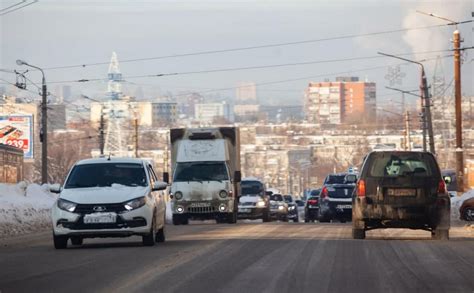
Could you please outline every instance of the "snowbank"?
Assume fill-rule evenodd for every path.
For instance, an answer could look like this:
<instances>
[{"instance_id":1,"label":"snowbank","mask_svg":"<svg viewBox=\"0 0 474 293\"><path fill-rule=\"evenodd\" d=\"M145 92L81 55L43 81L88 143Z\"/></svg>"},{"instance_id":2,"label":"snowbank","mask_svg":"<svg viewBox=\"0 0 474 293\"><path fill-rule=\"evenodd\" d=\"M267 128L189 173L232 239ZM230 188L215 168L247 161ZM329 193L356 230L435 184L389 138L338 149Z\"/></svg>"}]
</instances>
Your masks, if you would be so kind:
<instances>
[{"instance_id":1,"label":"snowbank","mask_svg":"<svg viewBox=\"0 0 474 293\"><path fill-rule=\"evenodd\" d=\"M15 185L11 184L0 184L0 237L18 234L22 234L47 228L50 226L50 209L56 199L56 195L49 193L47 184L42 186L35 184L28 184L23 181Z\"/></svg>"}]
</instances>

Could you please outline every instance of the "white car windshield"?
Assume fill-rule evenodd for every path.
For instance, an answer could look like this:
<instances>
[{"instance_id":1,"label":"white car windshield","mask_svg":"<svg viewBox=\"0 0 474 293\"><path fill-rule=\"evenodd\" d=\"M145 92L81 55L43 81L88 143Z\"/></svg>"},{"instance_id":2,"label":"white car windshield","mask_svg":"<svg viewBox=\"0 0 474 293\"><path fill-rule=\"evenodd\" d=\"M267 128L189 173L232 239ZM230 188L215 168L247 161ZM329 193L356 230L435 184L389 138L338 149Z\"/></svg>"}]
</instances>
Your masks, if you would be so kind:
<instances>
[{"instance_id":1,"label":"white car windshield","mask_svg":"<svg viewBox=\"0 0 474 293\"><path fill-rule=\"evenodd\" d=\"M147 186L146 174L143 166L139 164L129 163L103 163L101 164L92 164L78 165L74 167L65 185L65 189L74 188L100 187L111 186L114 184L118 184L128 186Z\"/></svg>"}]
</instances>

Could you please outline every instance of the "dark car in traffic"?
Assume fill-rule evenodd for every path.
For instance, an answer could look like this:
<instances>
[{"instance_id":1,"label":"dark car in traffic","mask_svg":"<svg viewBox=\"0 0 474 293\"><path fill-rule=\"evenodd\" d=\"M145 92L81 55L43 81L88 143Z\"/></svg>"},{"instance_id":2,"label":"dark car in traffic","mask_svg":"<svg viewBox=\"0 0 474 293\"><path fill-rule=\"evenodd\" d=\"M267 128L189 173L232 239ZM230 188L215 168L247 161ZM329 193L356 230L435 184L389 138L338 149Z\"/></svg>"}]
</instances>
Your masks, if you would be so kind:
<instances>
[{"instance_id":1,"label":"dark car in traffic","mask_svg":"<svg viewBox=\"0 0 474 293\"><path fill-rule=\"evenodd\" d=\"M321 190L319 204L319 216L318 218L319 222L329 222L332 220L338 220L342 222L350 221L352 216L352 195L357 179L357 175L352 173L337 173L333 174L330 174L326 177Z\"/></svg>"},{"instance_id":2,"label":"dark car in traffic","mask_svg":"<svg viewBox=\"0 0 474 293\"><path fill-rule=\"evenodd\" d=\"M309 222L313 222L318 219L319 215L319 197L321 190L322 189L313 189L315 190L311 190L310 194L305 204L304 220L306 223Z\"/></svg>"},{"instance_id":3,"label":"dark car in traffic","mask_svg":"<svg viewBox=\"0 0 474 293\"><path fill-rule=\"evenodd\" d=\"M368 154L364 161L353 197L353 214L352 219L353 227L352 231L354 239L365 239L366 231L379 228L401 228L422 229L431 232L433 239L449 239L450 217L450 199L436 159L431 153L414 151L376 151Z\"/></svg>"},{"instance_id":4,"label":"dark car in traffic","mask_svg":"<svg viewBox=\"0 0 474 293\"><path fill-rule=\"evenodd\" d=\"M297 222L299 221L298 208L296 203L293 199L293 196L291 195L283 195L284 199L288 206L288 214L287 216L288 220L293 220L293 222Z\"/></svg>"}]
</instances>

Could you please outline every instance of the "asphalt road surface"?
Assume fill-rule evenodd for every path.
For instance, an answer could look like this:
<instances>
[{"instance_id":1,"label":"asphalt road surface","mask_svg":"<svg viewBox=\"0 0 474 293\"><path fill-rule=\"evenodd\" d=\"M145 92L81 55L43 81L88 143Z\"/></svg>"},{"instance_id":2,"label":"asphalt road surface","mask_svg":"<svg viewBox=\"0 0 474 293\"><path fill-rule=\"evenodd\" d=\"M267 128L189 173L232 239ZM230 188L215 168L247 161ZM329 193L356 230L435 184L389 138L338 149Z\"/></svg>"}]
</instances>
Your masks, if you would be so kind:
<instances>
[{"instance_id":1,"label":"asphalt road surface","mask_svg":"<svg viewBox=\"0 0 474 293\"><path fill-rule=\"evenodd\" d=\"M193 224L186 226L167 226L167 242L151 247L141 247L141 238L86 239L83 246L71 246L66 250L57 250L53 248L50 232L42 232L32 235L0 240L0 292L215 292L419 292L474 292L474 231L461 227L452 228L450 241L431 241L429 232L408 230L378 230L368 232L367 240L351 240L351 224L287 223L240 223L236 225L222 224Z\"/></svg>"}]
</instances>

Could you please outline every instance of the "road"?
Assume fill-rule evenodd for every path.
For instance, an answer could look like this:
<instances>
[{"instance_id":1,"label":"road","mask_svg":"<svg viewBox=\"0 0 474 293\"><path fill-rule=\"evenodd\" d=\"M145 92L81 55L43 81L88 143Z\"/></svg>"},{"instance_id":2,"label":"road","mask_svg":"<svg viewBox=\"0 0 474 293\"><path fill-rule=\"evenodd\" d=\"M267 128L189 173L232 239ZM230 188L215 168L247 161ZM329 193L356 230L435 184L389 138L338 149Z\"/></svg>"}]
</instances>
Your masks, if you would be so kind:
<instances>
[{"instance_id":1,"label":"road","mask_svg":"<svg viewBox=\"0 0 474 293\"><path fill-rule=\"evenodd\" d=\"M40 232L32 235L0 240L0 292L159 292L403 292L474 292L474 231L459 227L451 229L452 240L448 241L431 241L429 232L396 229L369 231L366 240L351 240L351 224L287 223L245 223L235 225L195 224L184 226L167 226L167 242L151 247L141 247L141 238L87 239L83 246L62 250L53 249L50 232Z\"/></svg>"}]
</instances>

